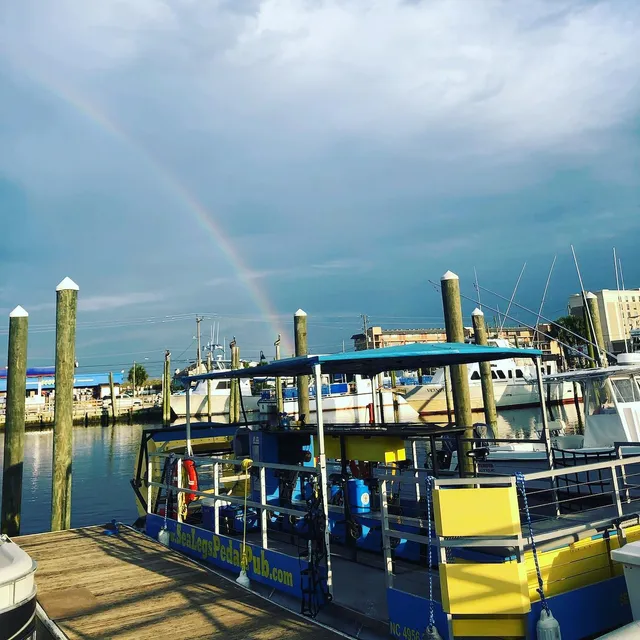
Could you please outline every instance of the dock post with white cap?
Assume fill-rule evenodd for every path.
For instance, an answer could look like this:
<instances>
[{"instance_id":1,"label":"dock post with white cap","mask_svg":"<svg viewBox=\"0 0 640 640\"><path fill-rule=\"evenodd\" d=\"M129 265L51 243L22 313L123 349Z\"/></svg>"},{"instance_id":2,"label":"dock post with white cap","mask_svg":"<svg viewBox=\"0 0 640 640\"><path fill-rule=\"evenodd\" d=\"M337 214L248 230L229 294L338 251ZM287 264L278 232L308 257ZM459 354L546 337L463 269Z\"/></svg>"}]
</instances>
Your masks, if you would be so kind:
<instances>
[{"instance_id":1,"label":"dock post with white cap","mask_svg":"<svg viewBox=\"0 0 640 640\"><path fill-rule=\"evenodd\" d=\"M8 360L5 433L4 446L4 461L2 491L2 515L0 532L12 536L20 535L22 486L24 455L27 350L28 326L28 314L20 305L9 314Z\"/></svg>"},{"instance_id":2,"label":"dock post with white cap","mask_svg":"<svg viewBox=\"0 0 640 640\"><path fill-rule=\"evenodd\" d=\"M491 365L489 361L479 363L481 378L481 384L483 399L484 411L486 424L492 428L494 434L497 434L497 414L491 370ZM488 342L485 320L483 312L477 307L472 313L472 319L475 341L477 345L487 346Z\"/></svg>"},{"instance_id":3,"label":"dock post with white cap","mask_svg":"<svg viewBox=\"0 0 640 640\"><path fill-rule=\"evenodd\" d=\"M465 440L461 449L464 458L460 461L460 468L467 474L473 474L474 470L473 460L466 453L471 450L471 441L474 436L472 422L472 414L466 364L450 366L451 385L452 389L455 419L456 426L465 426L464 436ZM464 343L464 330L462 318L461 302L458 276L449 270L441 277L441 285L447 342Z\"/></svg>"},{"instance_id":4,"label":"dock post with white cap","mask_svg":"<svg viewBox=\"0 0 640 640\"><path fill-rule=\"evenodd\" d=\"M294 315L295 356L304 356L308 355L307 316L307 315L302 309L298 309ZM309 393L309 376L304 375L297 378L298 401L298 416L300 421L304 420L306 422L310 422ZM321 389L316 389L316 395L321 394Z\"/></svg>"},{"instance_id":5,"label":"dock post with white cap","mask_svg":"<svg viewBox=\"0 0 640 640\"><path fill-rule=\"evenodd\" d=\"M75 366L75 344L78 286L70 278L66 278L57 286L56 323L55 389L53 451L51 531L69 529L71 525L72 448L74 370Z\"/></svg>"}]
</instances>

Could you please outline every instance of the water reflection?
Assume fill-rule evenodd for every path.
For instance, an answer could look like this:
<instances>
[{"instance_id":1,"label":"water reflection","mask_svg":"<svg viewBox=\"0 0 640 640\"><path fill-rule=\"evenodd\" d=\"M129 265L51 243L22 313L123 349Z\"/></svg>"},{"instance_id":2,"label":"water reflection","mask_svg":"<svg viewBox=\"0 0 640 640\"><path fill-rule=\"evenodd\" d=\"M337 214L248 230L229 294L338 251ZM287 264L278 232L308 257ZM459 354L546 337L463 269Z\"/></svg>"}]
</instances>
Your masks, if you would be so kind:
<instances>
[{"instance_id":1,"label":"water reflection","mask_svg":"<svg viewBox=\"0 0 640 640\"><path fill-rule=\"evenodd\" d=\"M73 431L73 473L71 526L78 527L104 523L114 518L130 524L138 517L129 481L133 476L135 460L139 447L142 426L133 425L117 425L113 427L76 427ZM25 439L25 458L23 478L22 533L31 533L50 530L53 431L27 432ZM4 436L0 432L0 464L2 463L4 447Z\"/></svg>"}]
</instances>

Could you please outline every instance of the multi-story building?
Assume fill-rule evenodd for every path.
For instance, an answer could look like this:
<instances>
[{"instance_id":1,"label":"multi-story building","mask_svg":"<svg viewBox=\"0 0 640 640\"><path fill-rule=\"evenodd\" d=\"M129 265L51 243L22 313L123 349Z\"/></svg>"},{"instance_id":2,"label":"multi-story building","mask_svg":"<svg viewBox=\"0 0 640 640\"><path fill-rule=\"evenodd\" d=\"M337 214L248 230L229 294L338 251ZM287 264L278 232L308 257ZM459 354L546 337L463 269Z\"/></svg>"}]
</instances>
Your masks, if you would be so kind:
<instances>
[{"instance_id":1,"label":"multi-story building","mask_svg":"<svg viewBox=\"0 0 640 640\"><path fill-rule=\"evenodd\" d=\"M625 342L629 342L632 330L640 328L640 289L622 290L605 290L594 292L597 298L598 307L606 349L614 353L620 353L626 350ZM584 316L582 294L575 294L569 297L569 312L573 315Z\"/></svg>"},{"instance_id":2,"label":"multi-story building","mask_svg":"<svg viewBox=\"0 0 640 640\"><path fill-rule=\"evenodd\" d=\"M384 329L378 325L367 328L366 338L364 333L360 333L353 336L355 350L396 346L413 343L431 343L446 342L446 330L442 328L394 329ZM559 356L561 351L557 342L542 334L549 334L550 324L539 324L539 333L527 327L504 327L498 331L489 327L489 337L498 337L508 340L515 345L522 347L534 347L539 348L548 356ZM466 340L473 338L473 327L465 327L464 331Z\"/></svg>"}]
</instances>

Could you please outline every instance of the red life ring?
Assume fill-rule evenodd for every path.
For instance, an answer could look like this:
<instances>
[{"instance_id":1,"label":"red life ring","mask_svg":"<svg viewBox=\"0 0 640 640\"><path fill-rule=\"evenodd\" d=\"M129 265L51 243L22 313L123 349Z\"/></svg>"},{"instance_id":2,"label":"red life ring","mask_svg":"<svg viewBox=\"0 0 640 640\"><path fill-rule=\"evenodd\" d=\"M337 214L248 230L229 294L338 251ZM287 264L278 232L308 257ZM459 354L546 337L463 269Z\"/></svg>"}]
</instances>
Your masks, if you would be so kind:
<instances>
[{"instance_id":1,"label":"red life ring","mask_svg":"<svg viewBox=\"0 0 640 640\"><path fill-rule=\"evenodd\" d=\"M183 462L183 467L187 476L187 487L193 491L198 491L199 485L197 472L195 462L190 459L185 459ZM196 499L197 497L195 493L187 493L185 496L185 504L188 504Z\"/></svg>"},{"instance_id":2,"label":"red life ring","mask_svg":"<svg viewBox=\"0 0 640 640\"><path fill-rule=\"evenodd\" d=\"M185 459L182 464L184 476L186 474L187 485L183 488L187 488L193 491L198 491L199 487L198 476L194 460L189 459ZM197 497L195 493L188 493L184 492L184 502L185 506L196 499ZM172 478L172 484L177 487L178 485L177 470L178 466L177 463L174 467Z\"/></svg>"}]
</instances>

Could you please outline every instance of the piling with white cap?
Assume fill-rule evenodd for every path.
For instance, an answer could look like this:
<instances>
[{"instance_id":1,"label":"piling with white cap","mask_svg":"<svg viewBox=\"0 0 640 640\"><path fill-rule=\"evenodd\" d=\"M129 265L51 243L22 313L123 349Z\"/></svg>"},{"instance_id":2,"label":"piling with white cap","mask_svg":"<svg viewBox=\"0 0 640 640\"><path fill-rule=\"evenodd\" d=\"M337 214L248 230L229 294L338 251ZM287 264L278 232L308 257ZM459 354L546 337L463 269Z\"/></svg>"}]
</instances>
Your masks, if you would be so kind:
<instances>
[{"instance_id":1,"label":"piling with white cap","mask_svg":"<svg viewBox=\"0 0 640 640\"><path fill-rule=\"evenodd\" d=\"M492 428L494 434L497 433L497 413L495 401L493 382L491 372L491 365L489 361L479 363L485 418L486 424ZM487 346L488 340L486 326L484 315L481 309L477 308L472 312L472 321L474 332L475 344L483 346Z\"/></svg>"},{"instance_id":2,"label":"piling with white cap","mask_svg":"<svg viewBox=\"0 0 640 640\"><path fill-rule=\"evenodd\" d=\"M5 433L4 444L4 459L2 493L2 516L0 532L12 536L20 535L22 486L24 455L26 390L28 323L28 314L20 305L9 314L8 360Z\"/></svg>"},{"instance_id":3,"label":"piling with white cap","mask_svg":"<svg viewBox=\"0 0 640 640\"><path fill-rule=\"evenodd\" d=\"M294 324L295 356L304 356L308 355L307 314L302 309L298 309L294 315ZM309 396L309 376L298 376L297 382L298 396L298 412L299 420L303 420L308 423L310 419Z\"/></svg>"},{"instance_id":4,"label":"piling with white cap","mask_svg":"<svg viewBox=\"0 0 640 640\"><path fill-rule=\"evenodd\" d=\"M56 335L54 423L53 452L51 531L69 529L71 525L72 448L73 408L73 397L75 360L75 344L77 311L78 285L69 278L65 278L56 289Z\"/></svg>"},{"instance_id":5,"label":"piling with white cap","mask_svg":"<svg viewBox=\"0 0 640 640\"><path fill-rule=\"evenodd\" d=\"M453 397L455 420L456 425L465 427L464 437L467 441L461 447L463 456L460 465L464 472L468 474L473 474L474 470L473 460L466 453L471 450L471 440L474 436L473 432L470 396L467 373L467 365L450 365L451 384ZM448 271L441 277L441 286L447 341L454 343L464 343L464 329L462 317L459 278L455 273Z\"/></svg>"}]
</instances>

